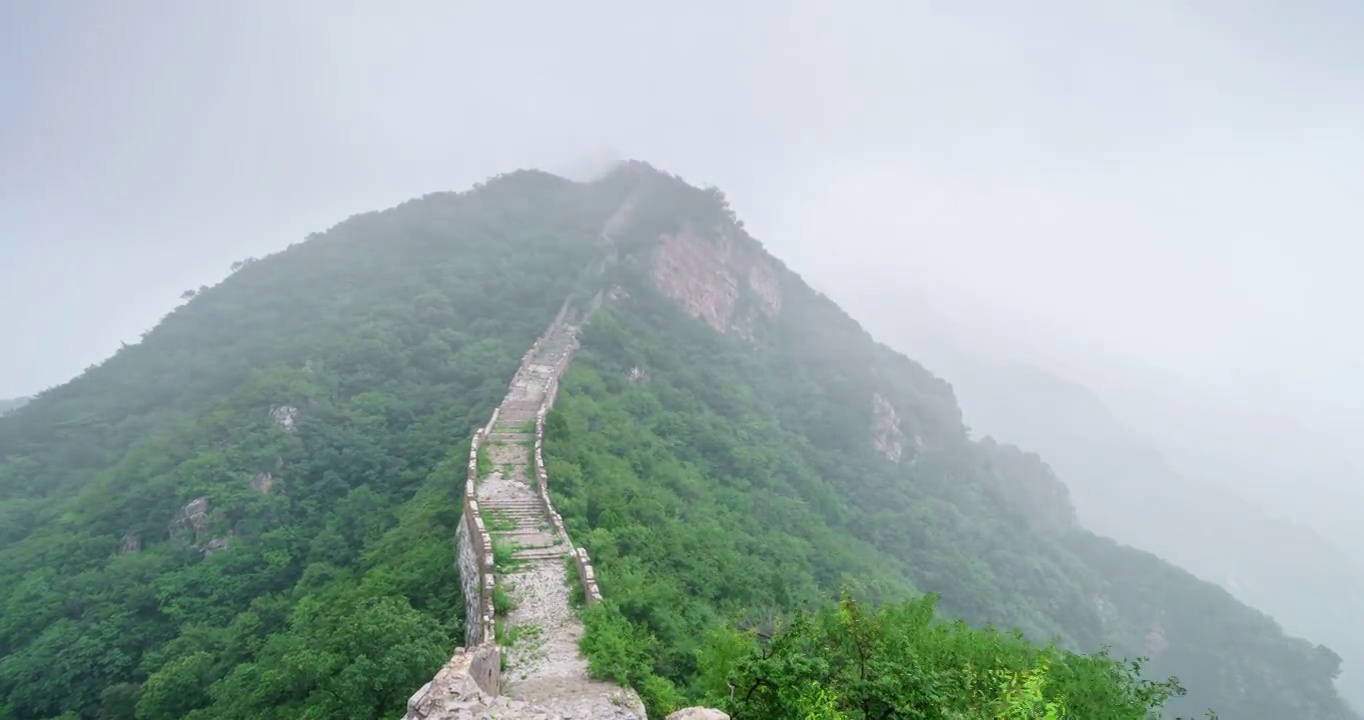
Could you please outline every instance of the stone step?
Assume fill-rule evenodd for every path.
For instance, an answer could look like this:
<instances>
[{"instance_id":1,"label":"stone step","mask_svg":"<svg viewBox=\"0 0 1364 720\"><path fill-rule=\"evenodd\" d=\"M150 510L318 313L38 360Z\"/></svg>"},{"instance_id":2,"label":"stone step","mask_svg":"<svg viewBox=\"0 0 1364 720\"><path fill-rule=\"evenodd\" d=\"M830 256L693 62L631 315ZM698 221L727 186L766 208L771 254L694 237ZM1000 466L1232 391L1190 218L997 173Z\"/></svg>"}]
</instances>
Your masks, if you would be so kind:
<instances>
[{"instance_id":1,"label":"stone step","mask_svg":"<svg viewBox=\"0 0 1364 720\"><path fill-rule=\"evenodd\" d=\"M530 440L534 439L534 431L523 430L516 426L505 426L499 421L498 425L494 427L493 431L488 435L488 440L521 441Z\"/></svg>"},{"instance_id":2,"label":"stone step","mask_svg":"<svg viewBox=\"0 0 1364 720\"><path fill-rule=\"evenodd\" d=\"M538 411L539 405L537 402L535 409L517 410L513 410L499 415L499 420L492 430L496 432L518 431L516 429L523 426L528 426L535 418Z\"/></svg>"},{"instance_id":3,"label":"stone step","mask_svg":"<svg viewBox=\"0 0 1364 720\"><path fill-rule=\"evenodd\" d=\"M491 531L492 535L498 537L535 534L549 532L553 528L547 523L539 523L535 524L517 525L508 530L495 530Z\"/></svg>"},{"instance_id":4,"label":"stone step","mask_svg":"<svg viewBox=\"0 0 1364 720\"><path fill-rule=\"evenodd\" d=\"M513 558L517 560L529 561L546 560L558 560L569 555L568 544L564 542L562 545L546 548L538 548L513 551Z\"/></svg>"},{"instance_id":5,"label":"stone step","mask_svg":"<svg viewBox=\"0 0 1364 720\"><path fill-rule=\"evenodd\" d=\"M539 507L516 507L489 505L481 502L480 506L484 513L496 516L512 518L529 518L533 517L538 518L545 514L543 509Z\"/></svg>"},{"instance_id":6,"label":"stone step","mask_svg":"<svg viewBox=\"0 0 1364 720\"><path fill-rule=\"evenodd\" d=\"M516 525L510 530L494 530L490 531L493 536L512 538L519 536L529 537L548 533L551 526L547 523L539 524Z\"/></svg>"},{"instance_id":7,"label":"stone step","mask_svg":"<svg viewBox=\"0 0 1364 720\"><path fill-rule=\"evenodd\" d=\"M509 511L520 511L537 512L541 511L543 507L538 499L532 499L509 501L501 498L491 497L478 499L481 507Z\"/></svg>"},{"instance_id":8,"label":"stone step","mask_svg":"<svg viewBox=\"0 0 1364 720\"><path fill-rule=\"evenodd\" d=\"M498 462L495 461L493 470L480 478L480 482L489 481L494 474L505 480L514 480L518 479L528 484L532 482L532 477L528 470L530 466L530 462L512 462L508 461ZM508 465L512 466L510 475L504 471Z\"/></svg>"},{"instance_id":9,"label":"stone step","mask_svg":"<svg viewBox=\"0 0 1364 720\"><path fill-rule=\"evenodd\" d=\"M505 518L513 521L526 520L537 520L546 519L542 510L521 510L511 511L505 510L489 512L489 508L484 507L482 512L492 518Z\"/></svg>"},{"instance_id":10,"label":"stone step","mask_svg":"<svg viewBox=\"0 0 1364 720\"><path fill-rule=\"evenodd\" d=\"M547 520L537 517L526 517L524 518L503 518L502 526L510 525L515 530L537 530L550 524ZM491 524L496 527L500 524L495 521ZM485 526L489 523L485 517ZM502 532L506 532L506 530L498 530Z\"/></svg>"},{"instance_id":11,"label":"stone step","mask_svg":"<svg viewBox=\"0 0 1364 720\"><path fill-rule=\"evenodd\" d=\"M499 520L506 521L518 526L528 526L537 527L550 521L546 518L538 514L523 514L519 515L505 514L497 514L485 516L485 523L492 521L495 522Z\"/></svg>"},{"instance_id":12,"label":"stone step","mask_svg":"<svg viewBox=\"0 0 1364 720\"><path fill-rule=\"evenodd\" d=\"M530 508L539 509L542 507L540 499L536 497L523 497L517 498L495 497L480 499L480 503L485 507L504 508L511 509Z\"/></svg>"},{"instance_id":13,"label":"stone step","mask_svg":"<svg viewBox=\"0 0 1364 720\"><path fill-rule=\"evenodd\" d=\"M544 517L542 513L521 512L517 513L497 512L493 513L489 513L485 510L483 514L485 522L492 521L508 521L520 525L536 525L548 522L548 518Z\"/></svg>"},{"instance_id":14,"label":"stone step","mask_svg":"<svg viewBox=\"0 0 1364 720\"><path fill-rule=\"evenodd\" d=\"M485 511L491 511L502 514L521 514L526 515L543 513L543 508L537 501L532 503L520 504L504 504L494 500L480 500L480 507Z\"/></svg>"},{"instance_id":15,"label":"stone step","mask_svg":"<svg viewBox=\"0 0 1364 720\"><path fill-rule=\"evenodd\" d=\"M516 411L533 410L537 409L542 399L531 396L509 397L500 404L499 420L504 413Z\"/></svg>"},{"instance_id":16,"label":"stone step","mask_svg":"<svg viewBox=\"0 0 1364 720\"><path fill-rule=\"evenodd\" d=\"M518 529L518 531L494 533L496 537L510 540L518 552L522 549L532 549L556 547L556 539L553 534L536 529Z\"/></svg>"}]
</instances>

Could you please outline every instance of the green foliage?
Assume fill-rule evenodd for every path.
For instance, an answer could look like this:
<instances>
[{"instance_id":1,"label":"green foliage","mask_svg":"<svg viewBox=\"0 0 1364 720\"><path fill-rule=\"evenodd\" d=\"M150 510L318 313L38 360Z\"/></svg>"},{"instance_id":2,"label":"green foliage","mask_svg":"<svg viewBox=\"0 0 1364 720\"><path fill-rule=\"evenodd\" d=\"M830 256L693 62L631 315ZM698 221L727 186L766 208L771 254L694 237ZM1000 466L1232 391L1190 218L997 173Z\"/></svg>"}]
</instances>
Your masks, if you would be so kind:
<instances>
[{"instance_id":1,"label":"green foliage","mask_svg":"<svg viewBox=\"0 0 1364 720\"><path fill-rule=\"evenodd\" d=\"M1153 683L1125 675L1120 664L1103 656L1076 655L993 630L976 630L960 622L946 623L935 619L932 597L884 605L870 612L846 596L837 606L797 614L765 636L757 631L727 630L710 634L704 656L721 661L709 671L712 683L723 679L725 688L711 687L705 700L744 718L843 718L918 717L951 720L1058 720L1070 716L1099 720L1140 720L1154 715L1167 698L1183 692L1175 681Z\"/></svg>"},{"instance_id":2,"label":"green foliage","mask_svg":"<svg viewBox=\"0 0 1364 720\"><path fill-rule=\"evenodd\" d=\"M1028 680L1067 693L1055 712L1082 718L1092 708L1124 707L1124 693L1155 693L1143 678L1177 676L1189 693L1168 698L1167 711L1189 715L1213 706L1230 718L1355 718L1331 686L1337 667L1326 650L1285 636L1272 620L1153 556L1097 538L1078 527L1064 487L1038 458L1011 447L969 439L948 384L873 340L851 318L781 268L731 225L735 268L769 262L782 295L780 314L767 318L749 298L741 270L734 313L752 312L752 339L717 333L660 295L651 280L651 239L686 222L702 230L727 221L714 197L659 178L649 187L638 224L622 232L621 257L605 279L623 291L594 317L547 422L546 457L553 495L575 541L589 549L606 602L590 613L584 647L596 671L641 688L654 677L665 678L688 699L714 691L715 675L703 662L702 639L719 626L772 627L774 618L824 604L843 585L861 602L899 601L930 590L942 598L935 609L973 625L1016 628L1032 642L1053 642L1057 652L1090 653L1112 646L1120 657L1153 656L1150 662L1116 663L1101 655L1090 664L1017 665L1016 701L1026 703ZM878 397L895 409L903 457L896 463L878 454L873 408ZM789 688L814 712L851 690L826 683ZM1007 678L1000 676L979 690L994 698ZM1066 688L1083 671L1088 695Z\"/></svg>"},{"instance_id":3,"label":"green foliage","mask_svg":"<svg viewBox=\"0 0 1364 720\"><path fill-rule=\"evenodd\" d=\"M653 657L662 650L659 641L638 625L625 618L613 603L601 602L586 607L582 614L587 631L580 647L588 658L590 672L596 677L608 679L620 685L635 688L644 702L650 716L661 717L681 706L684 698L670 680L655 673Z\"/></svg>"},{"instance_id":4,"label":"green foliage","mask_svg":"<svg viewBox=\"0 0 1364 720\"><path fill-rule=\"evenodd\" d=\"M509 572L518 567L521 563L514 558L515 546L510 542L497 538L493 538L494 573L500 575Z\"/></svg>"},{"instance_id":5,"label":"green foliage","mask_svg":"<svg viewBox=\"0 0 1364 720\"><path fill-rule=\"evenodd\" d=\"M532 171L501 177L472 192L433 194L384 212L360 215L277 255L240 265L224 283L198 292L134 345L0 419L0 718L391 718L461 642L463 605L450 554L461 506L470 437L502 397L522 354L554 316L577 276L562 271L592 262L593 238L621 198L619 188L582 186ZM182 509L205 497L208 511L191 522ZM297 419L287 431L272 415Z\"/></svg>"},{"instance_id":6,"label":"green foliage","mask_svg":"<svg viewBox=\"0 0 1364 720\"><path fill-rule=\"evenodd\" d=\"M570 294L588 299L608 283L626 291L594 319L548 427L552 490L575 539L590 550L607 601L584 608L584 648L594 674L636 687L656 717L696 697L750 703L753 715L836 719L915 702L921 717L983 717L1008 711L1102 719L1157 705L1173 686L1147 683L1142 666L1068 652L1108 643L1133 656L1156 629L1168 640L1150 671L1179 674L1198 701L1247 720L1346 719L1330 686L1340 658L1282 635L1271 621L1160 561L1077 530L1056 480L1029 457L969 441L947 383L875 343L850 319L773 262L783 300L780 315L753 323L754 343L716 334L657 295L649 284L649 249L663 230L737 225L722 196L632 164L601 182L583 186L534 171L499 177L465 194L440 193L354 218L272 257L238 263L223 284L198 291L135 345L0 419L0 720L178 717L186 720L393 717L463 638L463 602L450 554L462 504L470 437L504 394L521 356ZM907 457L891 464L872 449L869 409L877 393L897 409ZM1020 628L1034 641L1058 637L1057 647L1040 647L1017 636L933 622L934 607L911 599L919 588L939 593L947 616ZM598 230L628 194L639 210L610 249L599 243ZM758 243L735 231L735 253L761 253ZM727 690L771 678L742 700ZM762 311L747 293L735 305L744 314ZM827 606L840 586L856 601ZM632 366L648 370L647 383L626 379Z\"/></svg>"},{"instance_id":7,"label":"green foliage","mask_svg":"<svg viewBox=\"0 0 1364 720\"><path fill-rule=\"evenodd\" d=\"M506 590L502 583L498 582L494 587L493 592L493 601L494 613L499 616L504 616L511 612L515 607L515 603Z\"/></svg>"}]
</instances>

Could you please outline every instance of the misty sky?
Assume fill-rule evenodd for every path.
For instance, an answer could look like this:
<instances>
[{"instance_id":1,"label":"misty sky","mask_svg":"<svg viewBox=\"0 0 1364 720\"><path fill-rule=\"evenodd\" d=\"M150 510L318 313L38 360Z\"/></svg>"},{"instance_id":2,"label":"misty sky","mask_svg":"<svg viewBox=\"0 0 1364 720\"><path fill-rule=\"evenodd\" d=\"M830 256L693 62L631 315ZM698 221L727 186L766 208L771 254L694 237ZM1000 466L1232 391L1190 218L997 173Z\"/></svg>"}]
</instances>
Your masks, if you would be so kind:
<instances>
[{"instance_id":1,"label":"misty sky","mask_svg":"<svg viewBox=\"0 0 1364 720\"><path fill-rule=\"evenodd\" d=\"M875 2L838 5L809 2L371 2L0 1L0 397L31 393L64 381L155 324L185 289L219 281L235 259L272 252L351 215L525 166L551 167L603 145L726 191L751 231L805 277L862 316L893 317L897 298L929 298L953 322L996 337L1001 349L1099 375L1116 356L1164 367L1272 410L1292 412L1319 426L1364 428L1364 336L1360 332L1364 156L1364 8L1349 1Z\"/></svg>"}]
</instances>

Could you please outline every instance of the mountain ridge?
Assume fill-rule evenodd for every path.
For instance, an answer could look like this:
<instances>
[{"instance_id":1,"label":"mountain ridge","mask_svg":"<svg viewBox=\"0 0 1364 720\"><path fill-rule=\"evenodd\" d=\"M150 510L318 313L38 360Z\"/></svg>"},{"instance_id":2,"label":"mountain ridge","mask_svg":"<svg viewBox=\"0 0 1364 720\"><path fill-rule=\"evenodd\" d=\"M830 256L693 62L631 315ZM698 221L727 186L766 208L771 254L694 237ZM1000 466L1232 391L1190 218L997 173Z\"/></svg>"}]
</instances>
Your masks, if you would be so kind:
<instances>
[{"instance_id":1,"label":"mountain ridge","mask_svg":"<svg viewBox=\"0 0 1364 720\"><path fill-rule=\"evenodd\" d=\"M936 371L951 377L969 421L977 432L1039 451L1073 490L1082 522L1096 532L1150 551L1221 585L1252 606L1268 611L1293 633L1338 646L1346 662L1338 686L1357 707L1364 704L1358 679L1364 642L1352 629L1353 608L1364 601L1364 577L1356 558L1302 524L1271 513L1223 486L1174 469L1155 442L1121 422L1096 393L1082 384L1021 361L993 361L982 347L955 347L931 313L903 313L909 320L898 330L885 328L902 345L912 343Z\"/></svg>"},{"instance_id":2,"label":"mountain ridge","mask_svg":"<svg viewBox=\"0 0 1364 720\"><path fill-rule=\"evenodd\" d=\"M802 327L791 329L804 344L798 347L804 357L810 357L836 375L847 371L846 355L863 356L864 350L854 348L881 348L865 356L872 360L880 353L903 358L899 371L919 379L922 389L910 395L914 400L901 403L892 414L899 417L896 424L903 420L903 428L897 428L904 449L933 449L934 444L947 447L959 442L960 413L953 400L951 386L929 374L919 365L873 341L853 340L867 335L859 325L796 278L793 282L804 289L780 299L772 298L769 270L776 269L792 277L777 260L769 258L738 258L729 263L721 262L716 266L715 258L728 258L740 247L761 249L761 245L743 233L721 196L714 196L715 203L708 215L693 219L692 230L677 227L664 230L650 261L647 253L634 259L637 263L625 278L651 277L653 288L685 312L715 330L752 344L757 341L758 353L775 353L773 357L783 355L774 348L762 349L762 341L771 338L772 329L765 329L763 320L772 320L772 325L780 325L780 320L788 308L799 303L799 311L806 320ZM1079 545L1069 544L1072 551L1085 550L1079 554L1089 563L1132 562L1146 563L1151 572L1164 563L1147 554L1131 554L1106 540L1092 546L1088 540ZM1048 470L1027 458L1026 454L1006 455L1000 458L1001 466L1013 462L1034 468L1024 472L1015 465L1015 476L1023 475L1035 480L1021 496L1034 496L1038 488L1056 488L1058 484ZM696 229L711 226L717 227L709 238L715 251L710 262L678 262L678 257L689 258L686 250L697 246ZM1226 593L1179 570L1157 570L1167 582L1191 582L1202 586L1199 592L1207 592L1207 600L1217 599L1218 603L1234 602ZM1163 644L1161 621L1145 627L1136 632L1141 639L1135 648L1146 649ZM604 549L603 592L610 598L611 550L593 547L593 557L602 558ZM634 243L641 248L649 248L649 242L659 228L639 228ZM843 392L854 397L870 393L869 404L875 407L878 390L873 386L855 390L845 385ZM650 291L644 286L627 284L622 296L640 299ZM845 328L837 333L825 333L817 341L809 334L810 326ZM934 411L933 395L948 403L949 409ZM970 616L970 604L954 608L953 614ZM788 379L800 374L784 366L778 375ZM826 438L832 430L811 432L812 438ZM1278 633L1278 625L1260 615L1274 633ZM768 259L774 264L766 270L760 268ZM1127 592L1138 593L1138 586L1128 586ZM643 334L637 322L632 334ZM667 277L680 271L688 277ZM745 283L753 296L745 298ZM656 315L655 322L666 325L662 317ZM1068 521L1067 513L1063 513L1063 527ZM1004 488L1006 496L1012 493L1012 488ZM885 445L873 443L881 452ZM586 341L585 349L591 349L591 341ZM570 367L570 383L575 371ZM876 382L886 382L884 374ZM1326 660L1334 654L1326 650ZM1154 565L1141 558L1156 560ZM571 392L566 402L573 403ZM1251 610L1249 617L1260 614ZM685 210L677 213L686 218ZM816 322L815 317L829 324ZM862 440L850 439L853 444Z\"/></svg>"},{"instance_id":3,"label":"mountain ridge","mask_svg":"<svg viewBox=\"0 0 1364 720\"><path fill-rule=\"evenodd\" d=\"M654 700L699 695L698 640L736 615L747 623L824 600L842 584L873 600L935 590L946 613L978 624L995 623L1086 650L1109 641L1130 656L1153 649L1152 673L1175 667L1191 688L1187 710L1211 704L1238 718L1350 718L1329 685L1338 665L1328 650L1283 635L1273 621L1165 562L1075 528L1063 486L1034 455L969 439L950 384L874 339L843 310L814 292L747 234L718 189L699 189L641 163L628 163L594 183L574 183L534 170L501 175L464 193L435 193L382 212L360 214L281 253L242 265L226 281L190 299L136 345L0 421L0 605L0 717L283 718L308 713L369 718L391 714L446 661L466 629L459 576L450 560L472 434L498 403L525 353L567 298L603 297L544 429L552 494L570 532L593 556L604 601L584 610L584 649L597 671L620 674ZM599 242L600 225L631 195L637 209L610 248Z\"/></svg>"}]
</instances>

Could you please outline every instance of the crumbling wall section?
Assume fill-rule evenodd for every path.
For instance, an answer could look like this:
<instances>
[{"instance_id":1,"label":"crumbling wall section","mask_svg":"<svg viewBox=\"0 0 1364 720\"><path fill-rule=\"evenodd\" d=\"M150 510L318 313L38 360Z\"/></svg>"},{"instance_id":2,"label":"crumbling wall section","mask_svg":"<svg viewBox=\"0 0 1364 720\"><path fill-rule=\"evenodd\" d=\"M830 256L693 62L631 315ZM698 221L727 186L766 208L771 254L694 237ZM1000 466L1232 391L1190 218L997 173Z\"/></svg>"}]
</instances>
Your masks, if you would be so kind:
<instances>
[{"instance_id":1,"label":"crumbling wall section","mask_svg":"<svg viewBox=\"0 0 1364 720\"><path fill-rule=\"evenodd\" d=\"M491 537L482 518L477 500L478 456L479 448L496 422L499 410L494 411L489 423L475 434L470 447L461 521L457 531L456 556L465 602L465 645L471 647L494 643L493 605L494 563Z\"/></svg>"}]
</instances>

